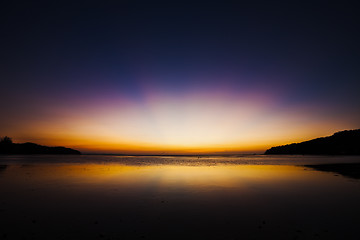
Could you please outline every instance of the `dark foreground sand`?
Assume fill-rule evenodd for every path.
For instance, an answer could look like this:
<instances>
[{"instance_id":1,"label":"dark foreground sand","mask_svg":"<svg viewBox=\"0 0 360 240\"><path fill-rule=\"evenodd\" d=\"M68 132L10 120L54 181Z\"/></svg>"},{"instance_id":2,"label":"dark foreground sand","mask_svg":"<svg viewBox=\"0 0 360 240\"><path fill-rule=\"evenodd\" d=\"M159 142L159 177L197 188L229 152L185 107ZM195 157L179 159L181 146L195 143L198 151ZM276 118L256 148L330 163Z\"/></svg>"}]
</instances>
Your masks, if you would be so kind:
<instances>
[{"instance_id":1,"label":"dark foreground sand","mask_svg":"<svg viewBox=\"0 0 360 240\"><path fill-rule=\"evenodd\" d=\"M214 165L209 161L203 163L196 159L196 164L189 165L189 159L166 158L171 164L162 159L151 164L143 164L138 160L90 162L69 162L69 158L64 158L62 163L48 163L45 157L33 157L20 161L10 158L0 162L0 239L52 239L172 239L212 239L216 240L235 239L271 239L282 240L295 239L358 240L360 236L360 180L341 176L350 172L352 177L358 176L360 163L320 165L317 160L315 166L304 163L297 165L262 165L257 162L251 164L220 164ZM267 158L259 161L265 162Z\"/></svg>"},{"instance_id":2,"label":"dark foreground sand","mask_svg":"<svg viewBox=\"0 0 360 240\"><path fill-rule=\"evenodd\" d=\"M342 164L329 164L309 165L305 165L305 167L313 168L314 169L320 171L331 172L343 175L343 176L352 178L356 179L360 179L360 164L358 163L346 163Z\"/></svg>"}]
</instances>

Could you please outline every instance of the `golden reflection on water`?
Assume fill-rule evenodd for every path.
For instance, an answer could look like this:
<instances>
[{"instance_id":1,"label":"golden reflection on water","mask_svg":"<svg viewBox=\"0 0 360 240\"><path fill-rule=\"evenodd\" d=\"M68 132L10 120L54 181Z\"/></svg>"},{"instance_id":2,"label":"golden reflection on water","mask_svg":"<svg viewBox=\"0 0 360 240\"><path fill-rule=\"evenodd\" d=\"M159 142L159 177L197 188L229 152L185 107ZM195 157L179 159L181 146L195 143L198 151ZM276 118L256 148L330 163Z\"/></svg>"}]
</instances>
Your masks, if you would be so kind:
<instances>
[{"instance_id":1,"label":"golden reflection on water","mask_svg":"<svg viewBox=\"0 0 360 240\"><path fill-rule=\"evenodd\" d=\"M100 164L52 164L6 165L0 172L1 211L0 224L15 239L25 239L33 235L38 239L74 239L103 239L105 235L112 239L160 239L185 239L197 232L198 239L269 239L290 239L305 236L301 239L313 239L315 233L320 234L326 239L354 239L358 232L360 210L358 206L360 199L359 183L327 172L321 172L299 166L273 165L232 165L228 164L212 166L152 165Z\"/></svg>"},{"instance_id":2,"label":"golden reflection on water","mask_svg":"<svg viewBox=\"0 0 360 240\"><path fill-rule=\"evenodd\" d=\"M134 186L152 183L159 187L179 186L190 188L200 188L204 189L208 187L237 188L241 188L241 186L254 184L284 186L290 182L294 183L299 182L307 183L312 181L319 183L331 180L331 176L327 176L322 173L318 173L314 174L314 171L305 171L303 167L295 166L263 165L233 165L199 166L163 165L137 166L114 164L39 164L37 165L24 165L10 166L7 171L7 177L12 179L12 184L19 183L24 181L42 184L46 183L65 183L89 185L99 185Z\"/></svg>"}]
</instances>

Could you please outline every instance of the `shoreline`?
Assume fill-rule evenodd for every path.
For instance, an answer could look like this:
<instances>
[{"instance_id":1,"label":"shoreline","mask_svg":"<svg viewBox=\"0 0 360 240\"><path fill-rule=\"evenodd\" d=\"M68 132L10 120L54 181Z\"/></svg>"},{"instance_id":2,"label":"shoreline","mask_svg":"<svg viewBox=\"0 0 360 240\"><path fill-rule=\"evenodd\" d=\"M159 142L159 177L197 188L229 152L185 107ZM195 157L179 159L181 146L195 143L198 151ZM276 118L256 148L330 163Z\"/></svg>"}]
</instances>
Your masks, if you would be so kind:
<instances>
[{"instance_id":1,"label":"shoreline","mask_svg":"<svg viewBox=\"0 0 360 240\"><path fill-rule=\"evenodd\" d=\"M360 163L330 163L328 164L324 163L326 164L308 164L303 166L306 167L311 168L318 171L329 172L342 175L343 176L355 179L360 179Z\"/></svg>"}]
</instances>

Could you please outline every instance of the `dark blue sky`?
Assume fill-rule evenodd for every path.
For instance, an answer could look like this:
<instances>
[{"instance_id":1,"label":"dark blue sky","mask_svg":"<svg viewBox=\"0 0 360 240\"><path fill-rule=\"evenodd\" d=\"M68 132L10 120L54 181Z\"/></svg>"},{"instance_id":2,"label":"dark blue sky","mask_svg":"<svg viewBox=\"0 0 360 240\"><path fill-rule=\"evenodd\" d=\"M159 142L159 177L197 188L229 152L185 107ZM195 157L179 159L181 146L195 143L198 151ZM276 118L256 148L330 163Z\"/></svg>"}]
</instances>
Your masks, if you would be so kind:
<instances>
[{"instance_id":1,"label":"dark blue sky","mask_svg":"<svg viewBox=\"0 0 360 240\"><path fill-rule=\"evenodd\" d=\"M9 6L2 6L2 76L21 82L31 81L31 84L57 83L57 78L66 79L100 75L112 79L122 78L121 83L132 89L134 81L139 72L168 75L190 75L207 72L239 74L247 77L269 75L289 76L294 78L294 84L305 88L310 87L324 92L324 85L333 85L337 90L340 86L350 91L358 85L359 41L360 34L358 30L359 8L355 1L332 4L327 1L318 3L288 2L228 3L220 1L203 3L185 2L176 3L172 2L144 3L132 1L118 3L104 2L68 3L61 1L53 1L46 3L34 3L30 1L13 3ZM177 79L171 80L167 77L165 84L179 84ZM182 85L189 84L184 79ZM244 80L235 80L242 84ZM109 80L115 82L120 80Z\"/></svg>"}]
</instances>

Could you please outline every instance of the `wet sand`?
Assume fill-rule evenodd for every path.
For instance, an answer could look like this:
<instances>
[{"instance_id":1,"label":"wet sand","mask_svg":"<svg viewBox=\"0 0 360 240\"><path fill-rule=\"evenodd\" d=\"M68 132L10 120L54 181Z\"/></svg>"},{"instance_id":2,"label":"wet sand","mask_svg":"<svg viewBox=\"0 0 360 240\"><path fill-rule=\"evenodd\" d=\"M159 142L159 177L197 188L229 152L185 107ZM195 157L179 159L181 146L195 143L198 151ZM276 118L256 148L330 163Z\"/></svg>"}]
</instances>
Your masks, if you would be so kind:
<instances>
[{"instance_id":1,"label":"wet sand","mask_svg":"<svg viewBox=\"0 0 360 240\"><path fill-rule=\"evenodd\" d=\"M313 168L313 169L321 171L330 172L343 175L343 176L356 179L360 179L360 164L358 163L342 163L340 164L329 164L309 165L305 165L305 167Z\"/></svg>"},{"instance_id":2,"label":"wet sand","mask_svg":"<svg viewBox=\"0 0 360 240\"><path fill-rule=\"evenodd\" d=\"M1 163L0 178L0 239L359 239L360 211L360 181L316 170L310 166L231 164L233 163L215 165L205 162L190 165L188 161L182 165L179 159L173 164L153 162L152 164L129 164L128 160L116 163L112 161L104 163L94 162L72 163L64 158L64 163L50 163L38 158L37 162L5 164Z\"/></svg>"}]
</instances>

